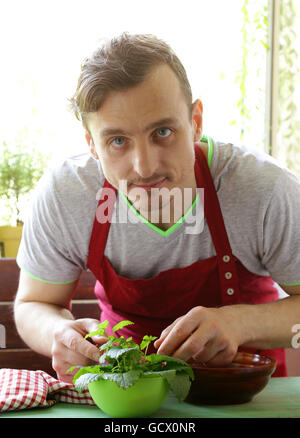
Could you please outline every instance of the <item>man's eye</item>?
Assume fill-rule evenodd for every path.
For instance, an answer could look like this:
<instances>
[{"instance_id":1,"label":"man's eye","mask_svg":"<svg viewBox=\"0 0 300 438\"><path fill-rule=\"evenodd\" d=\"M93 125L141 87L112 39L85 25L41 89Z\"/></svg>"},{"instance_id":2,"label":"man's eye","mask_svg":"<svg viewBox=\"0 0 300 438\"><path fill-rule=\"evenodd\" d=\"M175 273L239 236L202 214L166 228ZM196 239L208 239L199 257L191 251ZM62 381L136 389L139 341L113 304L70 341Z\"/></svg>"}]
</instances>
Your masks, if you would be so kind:
<instances>
[{"instance_id":1,"label":"man's eye","mask_svg":"<svg viewBox=\"0 0 300 438\"><path fill-rule=\"evenodd\" d=\"M114 138L111 142L112 145L118 148L122 147L124 145L125 141L126 140L122 137L118 137Z\"/></svg>"},{"instance_id":2,"label":"man's eye","mask_svg":"<svg viewBox=\"0 0 300 438\"><path fill-rule=\"evenodd\" d=\"M157 130L157 134L161 137L164 138L168 137L171 133L171 130L168 128L160 128Z\"/></svg>"}]
</instances>

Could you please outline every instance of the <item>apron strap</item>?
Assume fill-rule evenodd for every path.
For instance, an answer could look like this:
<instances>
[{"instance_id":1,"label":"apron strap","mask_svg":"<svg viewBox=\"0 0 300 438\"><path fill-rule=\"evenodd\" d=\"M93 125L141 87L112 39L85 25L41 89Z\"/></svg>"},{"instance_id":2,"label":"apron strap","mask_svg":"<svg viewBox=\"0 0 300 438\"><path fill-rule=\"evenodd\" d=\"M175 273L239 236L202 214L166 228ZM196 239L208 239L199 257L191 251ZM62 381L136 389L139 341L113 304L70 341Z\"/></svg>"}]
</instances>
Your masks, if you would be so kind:
<instances>
[{"instance_id":1,"label":"apron strap","mask_svg":"<svg viewBox=\"0 0 300 438\"><path fill-rule=\"evenodd\" d=\"M95 217L91 236L90 240L88 257L87 264L88 268L93 272L97 272L99 266L101 265L104 254L112 217L117 190L105 179L105 181L100 196ZM107 210L108 214L105 214Z\"/></svg>"},{"instance_id":2,"label":"apron strap","mask_svg":"<svg viewBox=\"0 0 300 438\"><path fill-rule=\"evenodd\" d=\"M195 151L196 155L195 168L197 187L204 187L204 212L205 216L216 252L218 264L220 285L223 305L232 304L236 304L240 302L240 298L238 277L235 262L237 259L233 256L230 245L223 217L214 183L204 154L200 147L196 146Z\"/></svg>"}]
</instances>

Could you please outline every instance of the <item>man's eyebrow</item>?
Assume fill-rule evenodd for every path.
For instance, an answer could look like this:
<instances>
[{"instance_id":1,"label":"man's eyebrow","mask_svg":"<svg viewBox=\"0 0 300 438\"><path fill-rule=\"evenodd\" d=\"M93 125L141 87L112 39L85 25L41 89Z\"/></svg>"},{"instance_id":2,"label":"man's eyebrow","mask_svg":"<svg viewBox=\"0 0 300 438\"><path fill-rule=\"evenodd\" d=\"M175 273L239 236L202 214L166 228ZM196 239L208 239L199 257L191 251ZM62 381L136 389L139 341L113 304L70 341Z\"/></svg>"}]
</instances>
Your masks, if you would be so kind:
<instances>
[{"instance_id":1,"label":"man's eyebrow","mask_svg":"<svg viewBox=\"0 0 300 438\"><path fill-rule=\"evenodd\" d=\"M154 129L161 126L168 125L176 125L178 124L177 119L171 118L164 118L152 123L145 128L144 132ZM100 136L102 137L106 137L112 135L131 135L128 132L120 128L106 128L100 131Z\"/></svg>"},{"instance_id":2,"label":"man's eyebrow","mask_svg":"<svg viewBox=\"0 0 300 438\"><path fill-rule=\"evenodd\" d=\"M158 127L170 125L176 125L178 124L177 119L169 117L170 118L165 118L157 121L149 125L145 128L145 131L151 130L156 128Z\"/></svg>"}]
</instances>

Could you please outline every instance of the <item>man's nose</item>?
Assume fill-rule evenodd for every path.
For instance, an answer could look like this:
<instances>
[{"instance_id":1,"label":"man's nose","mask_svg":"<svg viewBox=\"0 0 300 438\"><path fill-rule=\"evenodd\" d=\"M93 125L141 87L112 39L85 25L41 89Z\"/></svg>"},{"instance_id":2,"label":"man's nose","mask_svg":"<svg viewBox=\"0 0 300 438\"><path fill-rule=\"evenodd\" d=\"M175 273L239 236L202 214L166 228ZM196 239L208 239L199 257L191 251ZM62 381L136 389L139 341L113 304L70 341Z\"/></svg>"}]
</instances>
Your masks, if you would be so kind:
<instances>
[{"instance_id":1,"label":"man's nose","mask_svg":"<svg viewBox=\"0 0 300 438\"><path fill-rule=\"evenodd\" d=\"M156 146L149 144L151 143L146 141L144 142L140 142L135 148L133 158L133 165L134 171L144 179L151 178L152 175L156 173L158 166L159 161L158 158L158 152L155 147Z\"/></svg>"}]
</instances>

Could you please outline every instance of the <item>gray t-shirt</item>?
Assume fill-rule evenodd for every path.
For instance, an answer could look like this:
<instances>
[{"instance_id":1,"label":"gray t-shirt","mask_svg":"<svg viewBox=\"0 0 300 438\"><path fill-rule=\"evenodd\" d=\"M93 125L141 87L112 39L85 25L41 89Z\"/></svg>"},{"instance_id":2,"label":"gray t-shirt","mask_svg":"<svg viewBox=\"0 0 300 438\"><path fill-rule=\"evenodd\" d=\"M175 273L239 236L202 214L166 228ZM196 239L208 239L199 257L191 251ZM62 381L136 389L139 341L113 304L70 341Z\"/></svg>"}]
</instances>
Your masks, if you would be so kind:
<instances>
[{"instance_id":1,"label":"gray t-shirt","mask_svg":"<svg viewBox=\"0 0 300 438\"><path fill-rule=\"evenodd\" d=\"M276 283L283 284L300 283L300 182L290 171L280 166L278 162L257 150L214 141L210 167L233 253L249 271L262 276L270 275ZM73 281L79 277L82 270L87 269L88 247L98 202L99 191L105 182L100 162L86 153L65 160L46 172L39 182L32 199L32 204L24 224L23 234L17 258L19 267L40 280L57 283L65 283ZM186 232L190 224L186 220L172 232L163 233L150 226L135 214L119 191L114 206L114 217L123 212L131 219L126 222L112 221L105 250L105 254L118 274L130 278L150 278L167 269L187 266L195 262L216 255L206 220L202 224L204 230L200 233ZM197 218L199 201L192 212Z\"/></svg>"}]
</instances>

